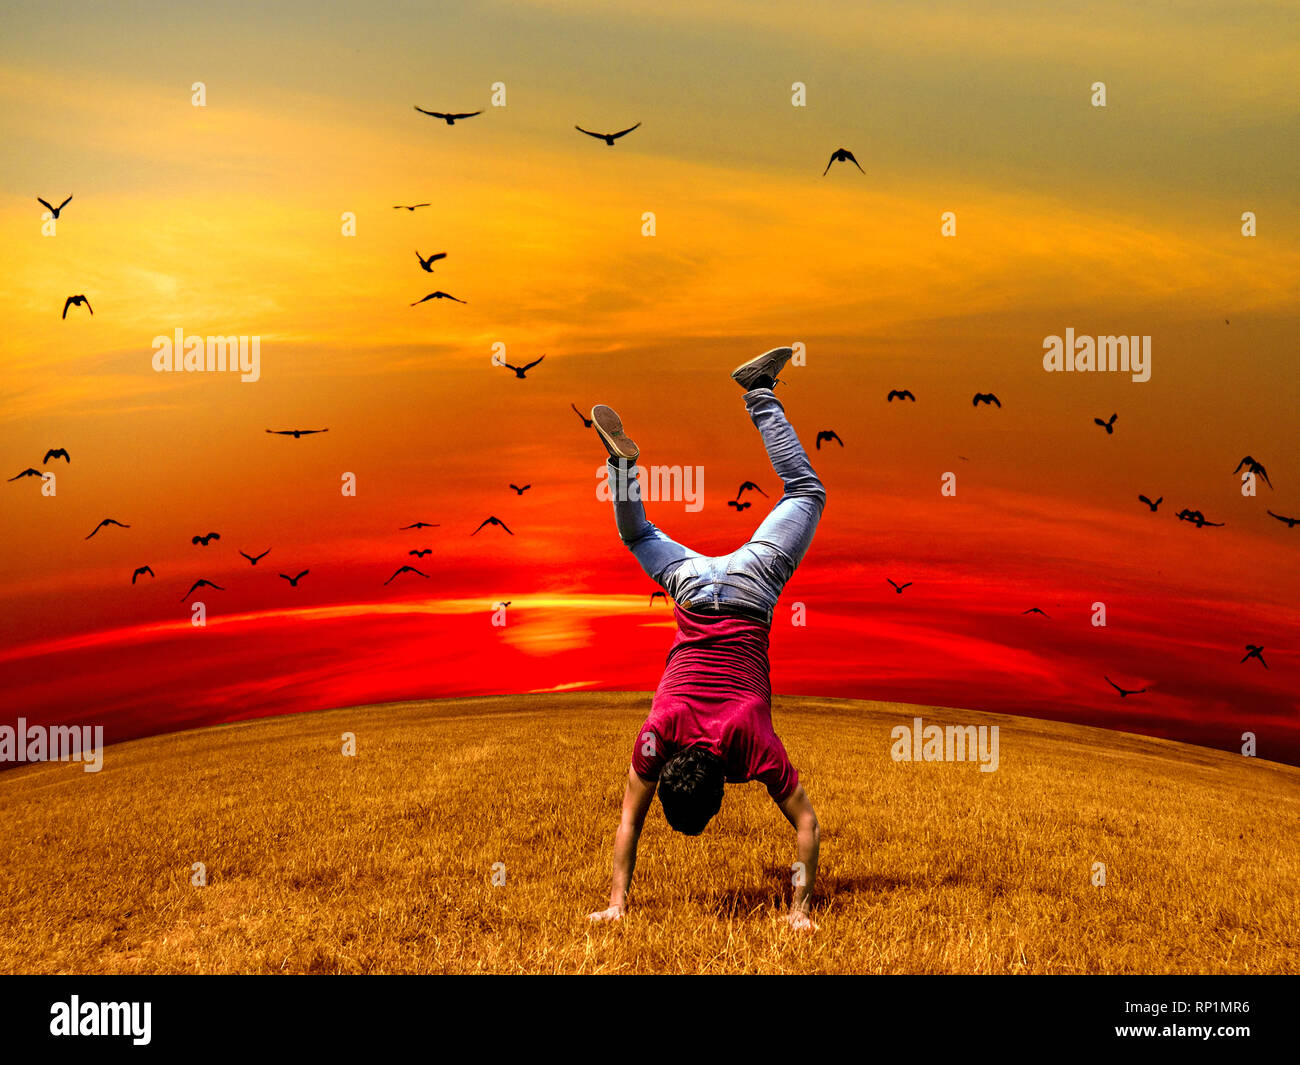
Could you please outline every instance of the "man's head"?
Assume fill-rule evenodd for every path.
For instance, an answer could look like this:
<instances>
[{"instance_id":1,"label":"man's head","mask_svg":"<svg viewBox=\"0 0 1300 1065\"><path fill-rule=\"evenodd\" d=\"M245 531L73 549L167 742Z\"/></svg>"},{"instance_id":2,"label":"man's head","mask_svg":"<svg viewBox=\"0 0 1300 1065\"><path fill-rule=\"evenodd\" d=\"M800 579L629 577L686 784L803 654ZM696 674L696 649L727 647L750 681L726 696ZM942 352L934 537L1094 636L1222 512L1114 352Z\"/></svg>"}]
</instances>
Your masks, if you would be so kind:
<instances>
[{"instance_id":1,"label":"man's head","mask_svg":"<svg viewBox=\"0 0 1300 1065\"><path fill-rule=\"evenodd\" d=\"M725 763L701 744L696 744L677 753L666 761L660 772L658 791L666 819L675 830L693 836L701 834L709 821L719 810L723 799L725 782Z\"/></svg>"}]
</instances>

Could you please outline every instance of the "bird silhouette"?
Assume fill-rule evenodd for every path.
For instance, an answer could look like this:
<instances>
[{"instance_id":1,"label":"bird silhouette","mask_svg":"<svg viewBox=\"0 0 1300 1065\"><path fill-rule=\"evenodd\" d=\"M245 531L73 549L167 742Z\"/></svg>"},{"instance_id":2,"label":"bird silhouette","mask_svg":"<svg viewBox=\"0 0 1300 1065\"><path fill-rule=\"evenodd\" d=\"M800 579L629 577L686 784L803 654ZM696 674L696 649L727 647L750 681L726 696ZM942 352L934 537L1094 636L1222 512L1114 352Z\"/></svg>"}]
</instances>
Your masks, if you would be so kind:
<instances>
[{"instance_id":1,"label":"bird silhouette","mask_svg":"<svg viewBox=\"0 0 1300 1065\"><path fill-rule=\"evenodd\" d=\"M740 499L741 495L747 490L753 490L766 497L766 493L755 483L751 481L745 481L740 485L736 498Z\"/></svg>"},{"instance_id":2,"label":"bird silhouette","mask_svg":"<svg viewBox=\"0 0 1300 1065\"><path fill-rule=\"evenodd\" d=\"M752 503L747 501L741 502L734 500L727 501L727 505L731 506L739 512L752 506Z\"/></svg>"},{"instance_id":3,"label":"bird silhouette","mask_svg":"<svg viewBox=\"0 0 1300 1065\"><path fill-rule=\"evenodd\" d=\"M832 164L836 162L852 162L861 172L865 174L852 152L844 148L839 148L833 152L822 176L826 176Z\"/></svg>"},{"instance_id":4,"label":"bird silhouette","mask_svg":"<svg viewBox=\"0 0 1300 1065\"><path fill-rule=\"evenodd\" d=\"M494 604L495 607L505 608L511 605L512 601L500 601Z\"/></svg>"},{"instance_id":5,"label":"bird silhouette","mask_svg":"<svg viewBox=\"0 0 1300 1065\"><path fill-rule=\"evenodd\" d=\"M991 393L976 393L973 398L973 406L978 406L981 402L994 405L1000 408L1001 404L997 396Z\"/></svg>"},{"instance_id":6,"label":"bird silhouette","mask_svg":"<svg viewBox=\"0 0 1300 1065\"><path fill-rule=\"evenodd\" d=\"M241 550L238 552L249 561L251 565L256 565L259 560L269 554L270 549L267 550L256 556L249 555Z\"/></svg>"},{"instance_id":7,"label":"bird silhouette","mask_svg":"<svg viewBox=\"0 0 1300 1065\"><path fill-rule=\"evenodd\" d=\"M1105 421L1099 418L1094 418L1094 422L1105 429L1108 435L1112 435L1114 424L1117 418L1117 414L1113 413L1109 420Z\"/></svg>"},{"instance_id":8,"label":"bird silhouette","mask_svg":"<svg viewBox=\"0 0 1300 1065\"><path fill-rule=\"evenodd\" d=\"M328 428L317 430L300 429L284 430L265 430L269 434L291 436L298 439L305 435L308 435L329 432Z\"/></svg>"},{"instance_id":9,"label":"bird silhouette","mask_svg":"<svg viewBox=\"0 0 1300 1065\"><path fill-rule=\"evenodd\" d=\"M1266 661L1262 658L1263 646L1258 645L1249 644L1245 645L1247 653L1241 660L1242 664L1251 658L1257 658L1266 669L1268 668Z\"/></svg>"},{"instance_id":10,"label":"bird silhouette","mask_svg":"<svg viewBox=\"0 0 1300 1065\"><path fill-rule=\"evenodd\" d=\"M1144 693L1147 689L1129 690L1123 689L1112 681L1107 675L1104 679L1119 692L1121 698L1129 696L1127 695Z\"/></svg>"},{"instance_id":11,"label":"bird silhouette","mask_svg":"<svg viewBox=\"0 0 1300 1065\"><path fill-rule=\"evenodd\" d=\"M817 433L815 444L817 450L821 450L821 445L823 440L829 441L834 440L839 443L842 448L844 445L842 440L834 430L822 430Z\"/></svg>"},{"instance_id":12,"label":"bird silhouette","mask_svg":"<svg viewBox=\"0 0 1300 1065\"><path fill-rule=\"evenodd\" d=\"M887 402L891 402L896 398L902 400L909 400L915 402L915 396L909 389L894 389L889 392L887 396Z\"/></svg>"},{"instance_id":13,"label":"bird silhouette","mask_svg":"<svg viewBox=\"0 0 1300 1065\"><path fill-rule=\"evenodd\" d=\"M390 583L404 572L409 572L414 573L421 577L428 579L429 575L424 573L409 565L403 565L395 571L393 575L383 584L386 585Z\"/></svg>"},{"instance_id":14,"label":"bird silhouette","mask_svg":"<svg viewBox=\"0 0 1300 1065\"><path fill-rule=\"evenodd\" d=\"M292 587L297 587L299 581L310 572L308 570L303 570L294 578L282 573L279 574L280 577L288 581Z\"/></svg>"},{"instance_id":15,"label":"bird silhouette","mask_svg":"<svg viewBox=\"0 0 1300 1065\"><path fill-rule=\"evenodd\" d=\"M482 110L469 113L446 113L429 111L415 106L415 110L429 116L444 120L449 126L453 125L457 121L482 114Z\"/></svg>"},{"instance_id":16,"label":"bird silhouette","mask_svg":"<svg viewBox=\"0 0 1300 1065\"><path fill-rule=\"evenodd\" d=\"M410 304L411 308L430 300L441 299L448 299L458 303L465 304L468 302L457 298L443 291L439 290L425 296L421 299Z\"/></svg>"},{"instance_id":17,"label":"bird silhouette","mask_svg":"<svg viewBox=\"0 0 1300 1065\"><path fill-rule=\"evenodd\" d=\"M62 318L66 319L67 313L70 306L79 306L84 305L93 317L94 313L88 298L83 294L67 296L63 310Z\"/></svg>"},{"instance_id":18,"label":"bird silhouette","mask_svg":"<svg viewBox=\"0 0 1300 1065\"><path fill-rule=\"evenodd\" d=\"M1248 472L1262 476L1271 489L1272 485L1264 468L1261 464L1248 455L1244 457L1238 465L1234 473L1239 473L1244 465L1248 470Z\"/></svg>"},{"instance_id":19,"label":"bird silhouette","mask_svg":"<svg viewBox=\"0 0 1300 1065\"><path fill-rule=\"evenodd\" d=\"M582 414L582 413L575 405L571 403L571 407L574 411L582 420L585 428L593 428L593 420Z\"/></svg>"},{"instance_id":20,"label":"bird silhouette","mask_svg":"<svg viewBox=\"0 0 1300 1065\"><path fill-rule=\"evenodd\" d=\"M1266 510L1266 513L1278 520L1286 524L1289 528L1293 528L1300 523L1300 518L1292 518L1276 514L1270 510Z\"/></svg>"},{"instance_id":21,"label":"bird silhouette","mask_svg":"<svg viewBox=\"0 0 1300 1065\"><path fill-rule=\"evenodd\" d=\"M1150 511L1155 512L1163 501L1163 496L1160 497L1153 502L1146 496L1142 494L1139 494L1138 499L1149 507Z\"/></svg>"},{"instance_id":22,"label":"bird silhouette","mask_svg":"<svg viewBox=\"0 0 1300 1065\"><path fill-rule=\"evenodd\" d=\"M896 591L896 593L901 595L904 589L912 585L914 583L910 581L900 585L893 581L892 579L886 578L887 582L892 585Z\"/></svg>"},{"instance_id":23,"label":"bird silhouette","mask_svg":"<svg viewBox=\"0 0 1300 1065\"><path fill-rule=\"evenodd\" d=\"M393 209L405 209L412 212L416 209L419 208L431 206L431 203L421 203L414 205L394 205Z\"/></svg>"},{"instance_id":24,"label":"bird silhouette","mask_svg":"<svg viewBox=\"0 0 1300 1065\"><path fill-rule=\"evenodd\" d=\"M109 525L114 525L123 528L130 528L130 526L122 523L114 519L103 519L85 539L92 538L100 529Z\"/></svg>"},{"instance_id":25,"label":"bird silhouette","mask_svg":"<svg viewBox=\"0 0 1300 1065\"><path fill-rule=\"evenodd\" d=\"M52 459L63 458L66 462L70 464L70 457L66 449L61 448L47 450L43 460L43 464L48 464Z\"/></svg>"},{"instance_id":26,"label":"bird silhouette","mask_svg":"<svg viewBox=\"0 0 1300 1065\"><path fill-rule=\"evenodd\" d=\"M1204 526L1221 527L1226 523L1216 523L1206 520L1203 514L1198 510L1190 510L1185 508L1177 514L1179 520L1190 522L1199 528Z\"/></svg>"},{"instance_id":27,"label":"bird silhouette","mask_svg":"<svg viewBox=\"0 0 1300 1065\"><path fill-rule=\"evenodd\" d=\"M543 356L531 363L527 364L521 368L507 363L502 363L503 367L514 371L518 379L525 379L526 372L539 364L545 358L545 354Z\"/></svg>"},{"instance_id":28,"label":"bird silhouette","mask_svg":"<svg viewBox=\"0 0 1300 1065\"><path fill-rule=\"evenodd\" d=\"M1037 613L1045 617L1051 617L1047 613L1039 608L1035 607L1022 612L1022 616L1025 615Z\"/></svg>"},{"instance_id":29,"label":"bird silhouette","mask_svg":"<svg viewBox=\"0 0 1300 1065\"><path fill-rule=\"evenodd\" d=\"M409 555L419 558L432 553L432 549L426 548L424 549L415 549L408 551Z\"/></svg>"},{"instance_id":30,"label":"bird silhouette","mask_svg":"<svg viewBox=\"0 0 1300 1065\"><path fill-rule=\"evenodd\" d=\"M152 578L156 577L150 566L145 565L136 568L133 573L131 580L132 585L136 584L136 579L143 574L147 574Z\"/></svg>"},{"instance_id":31,"label":"bird silhouette","mask_svg":"<svg viewBox=\"0 0 1300 1065\"><path fill-rule=\"evenodd\" d=\"M441 523L427 523L422 521L418 521L408 526L399 528L399 531L407 531L413 529L421 529L426 528L439 527Z\"/></svg>"},{"instance_id":32,"label":"bird silhouette","mask_svg":"<svg viewBox=\"0 0 1300 1065\"><path fill-rule=\"evenodd\" d=\"M206 579L198 579L191 587L182 599L182 602L186 601L195 590L203 586L211 587L217 590L225 590L224 588Z\"/></svg>"},{"instance_id":33,"label":"bird silhouette","mask_svg":"<svg viewBox=\"0 0 1300 1065\"><path fill-rule=\"evenodd\" d=\"M602 140L609 146L614 146L616 140L626 135L639 127L641 123L639 122L633 126L612 134L592 132L585 129L579 126L575 125L575 129L591 137Z\"/></svg>"},{"instance_id":34,"label":"bird silhouette","mask_svg":"<svg viewBox=\"0 0 1300 1065\"><path fill-rule=\"evenodd\" d=\"M18 474L8 479L8 481L12 482L24 477L33 476L39 477L43 479L45 475L42 471L30 467L25 469Z\"/></svg>"},{"instance_id":35,"label":"bird silhouette","mask_svg":"<svg viewBox=\"0 0 1300 1065\"><path fill-rule=\"evenodd\" d=\"M73 197L71 195L66 199L56 208L42 198L37 197L38 201L51 212L52 219L58 219L62 210L70 201Z\"/></svg>"},{"instance_id":36,"label":"bird silhouette","mask_svg":"<svg viewBox=\"0 0 1300 1065\"><path fill-rule=\"evenodd\" d=\"M488 516L474 532L470 534L472 536L489 524L499 526L511 535L515 534L498 518L494 516Z\"/></svg>"},{"instance_id":37,"label":"bird silhouette","mask_svg":"<svg viewBox=\"0 0 1300 1065\"><path fill-rule=\"evenodd\" d=\"M208 546L211 540L216 539L220 539L219 533L215 532L209 532L208 534L202 535L196 535L192 537L192 544L199 545Z\"/></svg>"},{"instance_id":38,"label":"bird silhouette","mask_svg":"<svg viewBox=\"0 0 1300 1065\"><path fill-rule=\"evenodd\" d=\"M417 249L415 252L420 263L421 268L426 272L433 273L432 264L436 261L446 258L447 252L433 254L427 258L421 256Z\"/></svg>"},{"instance_id":39,"label":"bird silhouette","mask_svg":"<svg viewBox=\"0 0 1300 1065\"><path fill-rule=\"evenodd\" d=\"M649 601L649 605L652 606L656 597L665 599L663 600L667 603L666 593L663 591L656 591L651 593Z\"/></svg>"}]
</instances>

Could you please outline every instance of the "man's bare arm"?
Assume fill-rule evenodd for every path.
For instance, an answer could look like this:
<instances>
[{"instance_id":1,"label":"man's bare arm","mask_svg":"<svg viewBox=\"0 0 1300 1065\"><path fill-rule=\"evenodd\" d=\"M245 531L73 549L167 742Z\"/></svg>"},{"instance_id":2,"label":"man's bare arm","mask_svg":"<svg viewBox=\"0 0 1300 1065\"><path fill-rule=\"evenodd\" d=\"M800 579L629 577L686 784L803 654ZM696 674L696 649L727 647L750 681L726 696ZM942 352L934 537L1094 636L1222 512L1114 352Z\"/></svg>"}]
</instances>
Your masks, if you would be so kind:
<instances>
[{"instance_id":1,"label":"man's bare arm","mask_svg":"<svg viewBox=\"0 0 1300 1065\"><path fill-rule=\"evenodd\" d=\"M786 799L777 804L797 833L797 859L803 868L802 882L795 885L788 919L793 927L804 929L816 929L810 918L810 909L818 862L820 835L818 821L813 807L801 783Z\"/></svg>"},{"instance_id":2,"label":"man's bare arm","mask_svg":"<svg viewBox=\"0 0 1300 1065\"><path fill-rule=\"evenodd\" d=\"M616 836L614 850L614 868L609 907L605 910L590 914L591 921L607 921L620 919L625 910L627 895L635 866L639 838L656 789L656 782L641 779L633 769L629 768L620 821Z\"/></svg>"}]
</instances>

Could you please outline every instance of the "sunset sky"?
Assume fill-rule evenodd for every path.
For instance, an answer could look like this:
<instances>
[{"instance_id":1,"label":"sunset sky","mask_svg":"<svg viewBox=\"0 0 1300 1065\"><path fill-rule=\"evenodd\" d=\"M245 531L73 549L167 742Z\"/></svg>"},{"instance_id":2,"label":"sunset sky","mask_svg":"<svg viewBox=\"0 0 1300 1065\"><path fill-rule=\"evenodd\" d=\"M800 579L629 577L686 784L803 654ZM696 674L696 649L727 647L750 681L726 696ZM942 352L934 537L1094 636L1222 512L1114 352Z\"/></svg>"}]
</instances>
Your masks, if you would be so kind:
<instances>
[{"instance_id":1,"label":"sunset sky","mask_svg":"<svg viewBox=\"0 0 1300 1065\"><path fill-rule=\"evenodd\" d=\"M772 689L1056 717L1234 749L1253 731L1262 757L1300 763L1300 533L1265 512L1300 517L1300 105L1300 24L1294 3L1058 6L986 3L627 4L536 1L506 4L7 4L0 46L0 473L54 469L55 498L33 476L0 485L0 720L103 724L110 740L271 713L471 693L654 689L675 627L595 494L604 451L569 406L614 405L649 464L702 466L705 508L652 501L649 519L698 551L721 555L743 544L781 490L728 371L765 348L801 342L808 356L776 389L805 444L832 428L845 442L809 451L829 498L813 547L785 592L772 629ZM1152 378L1043 371L1043 340L1066 332L1152 336ZM260 336L261 378L153 371L153 337L185 334ZM194 628L182 596L197 578L212 579L206 628ZM1265 464L1272 485L1244 498L1234 468L1248 454ZM748 478L770 495L742 514L725 505ZM513 364L547 358L522 381L490 361L498 343ZM573 129L615 130L643 124L612 148ZM71 196L51 237L39 203ZM412 109L485 113L449 127ZM1225 526L1199 529L1174 517L1185 507ZM866 174L843 162L822 170L836 147L851 149ZM383 582L406 562L432 575ZM410 304L438 288L466 301ZM265 429L330 428L296 441ZM974 392L996 392L1003 407L971 407ZM472 531L494 513L515 532ZM1119 700L1103 676L1147 693ZM885 403L891 388L912 389L916 404ZM491 624L496 600L511 600L505 627ZM413 252L449 254L423 273ZM130 524L85 537L103 517ZM310 569L296 589L276 575ZM1269 668L1241 656L1261 644ZM1113 436L1092 423L1118 413ZM40 461L61 446L71 463Z\"/></svg>"}]
</instances>

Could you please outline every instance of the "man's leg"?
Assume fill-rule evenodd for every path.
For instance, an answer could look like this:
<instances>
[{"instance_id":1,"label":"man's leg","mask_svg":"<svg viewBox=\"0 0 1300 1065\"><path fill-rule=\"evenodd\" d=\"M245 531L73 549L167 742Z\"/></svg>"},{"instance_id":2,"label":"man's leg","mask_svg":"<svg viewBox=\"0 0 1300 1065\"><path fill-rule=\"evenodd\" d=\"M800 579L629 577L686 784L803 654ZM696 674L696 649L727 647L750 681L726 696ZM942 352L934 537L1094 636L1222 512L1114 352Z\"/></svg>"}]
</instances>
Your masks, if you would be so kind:
<instances>
[{"instance_id":1,"label":"man's leg","mask_svg":"<svg viewBox=\"0 0 1300 1065\"><path fill-rule=\"evenodd\" d=\"M784 484L784 494L755 532L749 543L774 547L789 563L790 573L802 560L810 545L825 504L826 492L783 408L770 387L758 387L746 392L744 398L750 416L761 435L774 469Z\"/></svg>"},{"instance_id":2,"label":"man's leg","mask_svg":"<svg viewBox=\"0 0 1300 1065\"><path fill-rule=\"evenodd\" d=\"M592 409L592 421L608 453L608 482L612 493L617 528L621 541L629 548L648 576L658 584L669 568L687 559L702 556L673 540L647 520L641 498L640 481L636 476L639 448L626 434L617 413L606 405L598 405ZM665 588L671 595L676 589Z\"/></svg>"}]
</instances>

